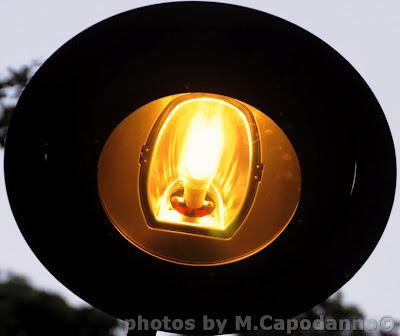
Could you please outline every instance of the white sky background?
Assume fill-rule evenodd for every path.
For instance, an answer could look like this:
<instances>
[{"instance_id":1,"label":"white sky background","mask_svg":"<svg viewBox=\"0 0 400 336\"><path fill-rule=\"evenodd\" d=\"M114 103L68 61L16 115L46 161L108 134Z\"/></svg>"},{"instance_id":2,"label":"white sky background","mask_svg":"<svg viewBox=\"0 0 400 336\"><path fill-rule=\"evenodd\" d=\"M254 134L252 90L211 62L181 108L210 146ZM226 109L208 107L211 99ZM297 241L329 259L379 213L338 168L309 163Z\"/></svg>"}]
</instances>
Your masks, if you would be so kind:
<instances>
[{"instance_id":1,"label":"white sky background","mask_svg":"<svg viewBox=\"0 0 400 336\"><path fill-rule=\"evenodd\" d=\"M400 66L400 0L340 0L332 1L308 0L271 0L233 1L228 2L259 9L281 17L302 27L324 40L342 54L361 74L373 90L386 114L394 136L397 150L400 143L400 94L399 90ZM0 75L5 73L6 67L27 64L36 59L44 60L63 44L82 30L103 19L123 11L148 4L156 3L156 1L122 0L65 0L61 1L47 0L0 0ZM371 317L379 318L387 314L400 319L400 270L398 261L400 228L398 224L400 216L400 203L397 197L388 226L377 248L363 267L343 289L346 301L357 304ZM0 270L8 269L27 275L40 287L60 292L72 303L79 304L83 302L64 287L40 264L23 239L15 223L8 204L4 183L2 164L4 151L0 152Z\"/></svg>"}]
</instances>

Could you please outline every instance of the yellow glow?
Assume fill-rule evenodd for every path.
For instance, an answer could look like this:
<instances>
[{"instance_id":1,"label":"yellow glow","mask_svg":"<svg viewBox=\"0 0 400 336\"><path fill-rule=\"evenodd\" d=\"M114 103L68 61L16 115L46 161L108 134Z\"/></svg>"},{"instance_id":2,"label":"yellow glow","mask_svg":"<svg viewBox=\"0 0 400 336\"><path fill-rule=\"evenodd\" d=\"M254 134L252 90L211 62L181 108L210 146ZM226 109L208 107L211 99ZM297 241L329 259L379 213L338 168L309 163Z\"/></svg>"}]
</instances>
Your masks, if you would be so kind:
<instances>
[{"instance_id":1,"label":"yellow glow","mask_svg":"<svg viewBox=\"0 0 400 336\"><path fill-rule=\"evenodd\" d=\"M223 129L221 124L220 115L217 114L211 118L207 118L207 114L199 112L192 120L188 130L182 157L182 163L185 168L188 179L193 180L193 183L198 184L205 184L209 185L215 174L217 169L221 154L221 149L223 142Z\"/></svg>"},{"instance_id":2,"label":"yellow glow","mask_svg":"<svg viewBox=\"0 0 400 336\"><path fill-rule=\"evenodd\" d=\"M210 117L206 114L204 110L199 110L192 120L188 128L186 138L184 140L184 148L181 160L185 175L183 178L185 191L184 196L185 201L188 207L196 209L202 207L206 194L215 175L217 170L221 155L221 150L223 142L223 129L220 115L216 113Z\"/></svg>"},{"instance_id":3,"label":"yellow glow","mask_svg":"<svg viewBox=\"0 0 400 336\"><path fill-rule=\"evenodd\" d=\"M147 181L147 193L149 205L155 217L159 222L171 225L192 227L224 231L236 222L247 196L250 184L252 180L253 154L253 139L249 123L243 111L246 108L236 101L222 96L203 94L189 94L179 98L168 106L169 110L158 128L150 162ZM193 209L200 208L207 194L215 202L215 210L209 215L201 217L191 217L183 215L171 207L171 194L180 188L184 190L183 197L187 206Z\"/></svg>"}]
</instances>

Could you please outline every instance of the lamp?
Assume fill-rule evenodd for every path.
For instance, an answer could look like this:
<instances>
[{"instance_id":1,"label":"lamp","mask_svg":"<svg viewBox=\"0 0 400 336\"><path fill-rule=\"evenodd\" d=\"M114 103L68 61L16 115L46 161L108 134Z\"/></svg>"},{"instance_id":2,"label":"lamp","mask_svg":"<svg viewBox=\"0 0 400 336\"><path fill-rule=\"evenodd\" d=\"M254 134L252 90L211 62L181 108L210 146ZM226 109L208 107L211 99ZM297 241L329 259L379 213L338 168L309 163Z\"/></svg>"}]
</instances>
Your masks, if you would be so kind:
<instances>
[{"instance_id":1,"label":"lamp","mask_svg":"<svg viewBox=\"0 0 400 336\"><path fill-rule=\"evenodd\" d=\"M261 176L260 148L257 128L253 115L243 104L227 97L203 93L183 95L173 100L161 114L141 154L141 194L142 204L150 225L162 228L169 227L187 232L196 232L218 236L233 235L234 227L241 224L237 217L244 217L253 200L256 189Z\"/></svg>"},{"instance_id":2,"label":"lamp","mask_svg":"<svg viewBox=\"0 0 400 336\"><path fill-rule=\"evenodd\" d=\"M152 255L171 262L199 266L231 263L250 256L266 247L280 235L288 225L296 210L299 201L301 188L301 171L296 152L286 135L268 116L250 105L230 97L207 93L184 93L155 100L130 113L114 130L105 142L98 163L98 190L105 213L120 233L135 246Z\"/></svg>"},{"instance_id":3,"label":"lamp","mask_svg":"<svg viewBox=\"0 0 400 336\"><path fill-rule=\"evenodd\" d=\"M10 124L5 151L5 177L11 208L22 233L36 255L55 277L89 303L119 318L194 318L195 329L179 330L186 334L203 334L202 317L227 319L226 333L239 332L235 325L235 316L290 318L312 307L336 291L352 277L371 254L383 232L393 203L396 178L396 162L392 137L382 109L368 86L352 66L324 42L298 27L274 16L237 6L203 2L176 2L141 8L112 17L79 34L53 55L36 73L22 94Z\"/></svg>"},{"instance_id":4,"label":"lamp","mask_svg":"<svg viewBox=\"0 0 400 336\"><path fill-rule=\"evenodd\" d=\"M248 209L252 202L256 188L261 176L261 166L258 133L254 118L249 110L242 104L227 97L201 93L184 95L172 101L164 110L155 126L142 152L141 169L141 195L143 207L149 219L150 225L157 226L160 221L164 225L177 226L184 231L206 231L219 236L234 231L228 227L239 224L238 217L243 208Z\"/></svg>"}]
</instances>

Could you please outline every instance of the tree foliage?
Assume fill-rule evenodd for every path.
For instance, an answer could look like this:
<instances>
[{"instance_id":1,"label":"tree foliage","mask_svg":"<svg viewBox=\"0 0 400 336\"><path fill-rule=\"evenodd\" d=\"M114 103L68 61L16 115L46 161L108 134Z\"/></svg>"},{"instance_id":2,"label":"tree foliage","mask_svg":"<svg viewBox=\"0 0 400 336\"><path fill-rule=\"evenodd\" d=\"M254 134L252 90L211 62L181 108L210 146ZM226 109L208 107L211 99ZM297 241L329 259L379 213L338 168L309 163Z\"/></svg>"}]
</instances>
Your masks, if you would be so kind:
<instances>
[{"instance_id":1,"label":"tree foliage","mask_svg":"<svg viewBox=\"0 0 400 336\"><path fill-rule=\"evenodd\" d=\"M45 336L49 335L66 336L109 336L113 335L113 331L118 325L118 320L91 307L74 308L68 305L60 296L33 288L25 278L13 275L8 279L0 284L0 336L29 336L38 335Z\"/></svg>"},{"instance_id":2,"label":"tree foliage","mask_svg":"<svg viewBox=\"0 0 400 336\"><path fill-rule=\"evenodd\" d=\"M23 90L33 74L39 64L36 61L35 63L28 65L23 66L18 69L9 68L5 76L0 77L0 147L4 147L5 143L6 136L9 124L11 120L12 115L15 109L16 103Z\"/></svg>"}]
</instances>

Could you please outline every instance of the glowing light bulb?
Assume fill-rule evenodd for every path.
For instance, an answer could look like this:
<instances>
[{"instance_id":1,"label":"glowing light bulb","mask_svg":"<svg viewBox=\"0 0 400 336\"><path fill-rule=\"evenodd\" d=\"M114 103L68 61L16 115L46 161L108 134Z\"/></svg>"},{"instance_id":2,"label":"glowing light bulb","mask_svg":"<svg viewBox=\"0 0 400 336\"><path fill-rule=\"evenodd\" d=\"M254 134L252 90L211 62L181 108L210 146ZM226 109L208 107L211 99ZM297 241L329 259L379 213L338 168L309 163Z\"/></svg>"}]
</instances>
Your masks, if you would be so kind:
<instances>
[{"instance_id":1,"label":"glowing light bulb","mask_svg":"<svg viewBox=\"0 0 400 336\"><path fill-rule=\"evenodd\" d=\"M187 131L182 159L185 175L183 179L184 191L184 199L187 206L192 209L197 209L202 207L206 196L219 165L223 144L223 134L222 121L218 115L208 116L200 114L193 118Z\"/></svg>"}]
</instances>

